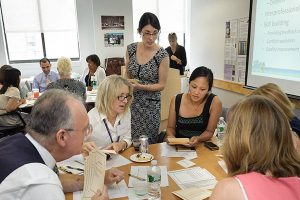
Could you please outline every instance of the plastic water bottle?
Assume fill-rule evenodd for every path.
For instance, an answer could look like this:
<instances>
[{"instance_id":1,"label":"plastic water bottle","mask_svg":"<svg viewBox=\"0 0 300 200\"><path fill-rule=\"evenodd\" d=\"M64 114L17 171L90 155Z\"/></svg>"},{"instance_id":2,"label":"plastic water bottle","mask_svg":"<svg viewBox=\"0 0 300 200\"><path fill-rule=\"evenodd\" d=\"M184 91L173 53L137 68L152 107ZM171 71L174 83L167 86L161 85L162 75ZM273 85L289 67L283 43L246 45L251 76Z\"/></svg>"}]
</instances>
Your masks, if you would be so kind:
<instances>
[{"instance_id":1,"label":"plastic water bottle","mask_svg":"<svg viewBox=\"0 0 300 200\"><path fill-rule=\"evenodd\" d=\"M219 121L217 125L217 136L219 143L219 145L222 145L223 139L225 132L227 124L226 123L224 119L224 117L220 117L219 120Z\"/></svg>"},{"instance_id":2,"label":"plastic water bottle","mask_svg":"<svg viewBox=\"0 0 300 200\"><path fill-rule=\"evenodd\" d=\"M151 162L151 166L147 169L147 173L148 189L148 196L149 196L148 200L159 200L161 196L160 183L161 185L161 171L159 166L157 166L157 160L152 160Z\"/></svg>"},{"instance_id":3,"label":"plastic water bottle","mask_svg":"<svg viewBox=\"0 0 300 200\"><path fill-rule=\"evenodd\" d=\"M91 76L91 81L93 90L97 90L97 82L95 76L93 76L95 75Z\"/></svg>"}]
</instances>

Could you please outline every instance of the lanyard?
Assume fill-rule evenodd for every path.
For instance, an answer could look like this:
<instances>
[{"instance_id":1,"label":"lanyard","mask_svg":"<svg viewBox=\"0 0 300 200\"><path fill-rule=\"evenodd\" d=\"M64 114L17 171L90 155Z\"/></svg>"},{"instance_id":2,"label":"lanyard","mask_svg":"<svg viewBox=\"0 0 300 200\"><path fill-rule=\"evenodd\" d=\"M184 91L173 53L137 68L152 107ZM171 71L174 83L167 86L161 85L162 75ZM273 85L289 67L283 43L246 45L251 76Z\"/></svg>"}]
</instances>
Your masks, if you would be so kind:
<instances>
[{"instance_id":1,"label":"lanyard","mask_svg":"<svg viewBox=\"0 0 300 200\"><path fill-rule=\"evenodd\" d=\"M103 121L105 125L107 131L111 141L112 144L113 142L112 135L111 134L105 119L103 119ZM119 142L120 136L117 137L117 142ZM119 126L120 124L120 120L118 124Z\"/></svg>"}]
</instances>

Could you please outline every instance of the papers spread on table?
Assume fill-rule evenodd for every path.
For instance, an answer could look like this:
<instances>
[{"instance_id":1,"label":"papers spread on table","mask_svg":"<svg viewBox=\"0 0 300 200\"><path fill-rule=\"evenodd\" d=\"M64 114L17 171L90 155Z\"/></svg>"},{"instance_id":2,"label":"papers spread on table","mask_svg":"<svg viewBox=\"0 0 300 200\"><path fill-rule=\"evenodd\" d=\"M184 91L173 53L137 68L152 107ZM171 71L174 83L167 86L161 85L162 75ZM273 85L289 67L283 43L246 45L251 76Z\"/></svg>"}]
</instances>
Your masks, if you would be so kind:
<instances>
[{"instance_id":1,"label":"papers spread on table","mask_svg":"<svg viewBox=\"0 0 300 200\"><path fill-rule=\"evenodd\" d=\"M210 197L212 192L206 189L196 188L198 187L191 187L193 188L189 188L182 190L180 190L172 192L174 194L184 200L200 200L205 199L209 197Z\"/></svg>"},{"instance_id":2,"label":"papers spread on table","mask_svg":"<svg viewBox=\"0 0 300 200\"><path fill-rule=\"evenodd\" d=\"M109 199L121 198L124 197L128 196L129 191L125 181L123 180L117 184L116 183L108 187L108 193ZM82 200L82 197L83 191L73 192L73 200Z\"/></svg>"},{"instance_id":3,"label":"papers spread on table","mask_svg":"<svg viewBox=\"0 0 300 200\"><path fill-rule=\"evenodd\" d=\"M95 149L90 152L89 151L89 155L85 160L84 167L85 165L84 176L84 181L83 196L83 200L87 199L91 200L89 199L96 194L97 190L101 191L104 185L105 170L106 164L106 154L102 152L98 149Z\"/></svg>"},{"instance_id":4,"label":"papers spread on table","mask_svg":"<svg viewBox=\"0 0 300 200\"><path fill-rule=\"evenodd\" d=\"M171 146L166 143L162 143L162 150L161 155L164 157L182 157L190 159L196 158L197 156L197 154L195 150L193 151L188 151L180 152L176 151L176 150L175 146Z\"/></svg>"},{"instance_id":5,"label":"papers spread on table","mask_svg":"<svg viewBox=\"0 0 300 200\"><path fill-rule=\"evenodd\" d=\"M130 174L147 180L147 170L149 166L131 166L131 169ZM161 170L161 187L164 187L169 186L167 168L166 166L159 166ZM134 177L130 177L129 180L128 187L133 187L133 183L136 179Z\"/></svg>"},{"instance_id":6,"label":"papers spread on table","mask_svg":"<svg viewBox=\"0 0 300 200\"><path fill-rule=\"evenodd\" d=\"M192 167L194 168L189 168L180 170L170 171L168 173L169 175L176 183L181 189L185 189L193 187L198 187L204 189L213 189L215 186L217 182L214 176L209 172L205 169L200 167Z\"/></svg>"}]
</instances>

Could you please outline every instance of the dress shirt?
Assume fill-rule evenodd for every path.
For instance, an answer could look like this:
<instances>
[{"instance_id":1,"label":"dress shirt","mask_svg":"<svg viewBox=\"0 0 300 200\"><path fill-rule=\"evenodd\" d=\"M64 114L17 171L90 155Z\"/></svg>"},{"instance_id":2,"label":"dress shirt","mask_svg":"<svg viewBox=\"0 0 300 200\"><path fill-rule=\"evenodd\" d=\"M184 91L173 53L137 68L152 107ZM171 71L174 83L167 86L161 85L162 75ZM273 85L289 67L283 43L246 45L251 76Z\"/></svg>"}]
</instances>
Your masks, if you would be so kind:
<instances>
[{"instance_id":1,"label":"dress shirt","mask_svg":"<svg viewBox=\"0 0 300 200\"><path fill-rule=\"evenodd\" d=\"M127 147L130 147L132 142L131 139L131 112L129 111L121 115L118 115L114 125L113 125L107 120L107 116L103 114L98 112L97 108L96 107L91 110L90 110L88 114L90 122L93 127L93 131L92 135L85 141L94 141L98 147L104 148L112 143L110 137L103 120L106 120L107 125L111 134L113 142L117 142L119 136L119 141L123 140L127 143Z\"/></svg>"},{"instance_id":2,"label":"dress shirt","mask_svg":"<svg viewBox=\"0 0 300 200\"><path fill-rule=\"evenodd\" d=\"M99 66L94 74L95 76L95 78L97 82L97 86L104 80L106 76L105 71L101 66ZM85 81L85 77L87 76L89 72L89 68L87 66L84 70L84 71L81 77L80 76L80 81L84 83L84 85L87 85Z\"/></svg>"},{"instance_id":3,"label":"dress shirt","mask_svg":"<svg viewBox=\"0 0 300 200\"><path fill-rule=\"evenodd\" d=\"M40 92L44 92L47 86L47 78L50 82L54 82L56 81L60 78L58 74L52 71L50 71L48 75L44 74L43 72L34 77L33 84L33 88L35 88L39 89Z\"/></svg>"},{"instance_id":4,"label":"dress shirt","mask_svg":"<svg viewBox=\"0 0 300 200\"><path fill-rule=\"evenodd\" d=\"M49 152L41 145L36 141L28 134L26 136L35 147L41 156L44 161L46 165L39 163L30 163L22 166L17 169L7 176L3 181L0 186L0 199L11 200L19 199L26 200L64 200L65 198L60 181L58 177L54 172L53 169L55 165L55 160Z\"/></svg>"}]
</instances>

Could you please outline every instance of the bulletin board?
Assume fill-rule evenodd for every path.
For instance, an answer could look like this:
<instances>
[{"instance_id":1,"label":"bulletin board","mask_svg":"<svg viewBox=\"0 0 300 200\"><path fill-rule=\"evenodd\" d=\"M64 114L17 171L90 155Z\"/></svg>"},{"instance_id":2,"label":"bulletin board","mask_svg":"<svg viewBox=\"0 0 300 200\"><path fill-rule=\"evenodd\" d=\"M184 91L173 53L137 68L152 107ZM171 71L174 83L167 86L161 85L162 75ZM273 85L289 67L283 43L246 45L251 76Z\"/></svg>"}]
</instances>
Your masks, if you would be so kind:
<instances>
[{"instance_id":1,"label":"bulletin board","mask_svg":"<svg viewBox=\"0 0 300 200\"><path fill-rule=\"evenodd\" d=\"M225 22L225 34L224 57L224 80L228 80L241 83L245 83L246 68L247 50L248 28L249 17L244 17L244 18L234 19Z\"/></svg>"}]
</instances>

